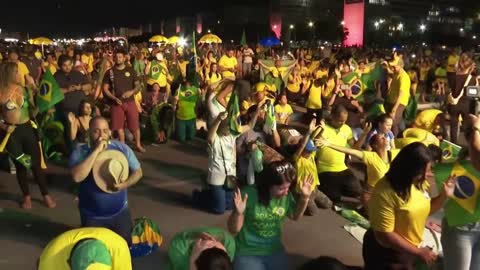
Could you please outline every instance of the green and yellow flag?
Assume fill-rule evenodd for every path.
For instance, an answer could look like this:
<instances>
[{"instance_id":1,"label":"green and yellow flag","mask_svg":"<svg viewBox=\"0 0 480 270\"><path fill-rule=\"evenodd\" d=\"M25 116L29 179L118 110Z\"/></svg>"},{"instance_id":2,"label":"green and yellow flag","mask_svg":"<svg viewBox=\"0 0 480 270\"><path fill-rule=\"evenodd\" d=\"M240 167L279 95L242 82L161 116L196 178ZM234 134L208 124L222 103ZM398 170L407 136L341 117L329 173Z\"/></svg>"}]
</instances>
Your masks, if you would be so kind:
<instances>
[{"instance_id":1,"label":"green and yellow flag","mask_svg":"<svg viewBox=\"0 0 480 270\"><path fill-rule=\"evenodd\" d=\"M239 101L238 95L236 93L232 93L229 102L227 106L230 119L229 126L230 124L230 132L234 135L238 135L242 133L242 127L240 110Z\"/></svg>"},{"instance_id":2,"label":"green and yellow flag","mask_svg":"<svg viewBox=\"0 0 480 270\"><path fill-rule=\"evenodd\" d=\"M444 163L435 165L435 178L439 191L441 191L443 184L451 174L457 176L457 181L454 192L454 196L447 203L445 207L445 216L449 226L457 226L479 221L480 219L480 207L479 203L480 187L480 173L473 168L470 162L465 160L454 163Z\"/></svg>"},{"instance_id":3,"label":"green and yellow flag","mask_svg":"<svg viewBox=\"0 0 480 270\"><path fill-rule=\"evenodd\" d=\"M64 95L55 79L48 68L41 81L38 93L36 97L36 102L39 109L39 112L43 112L47 111L55 105L64 99Z\"/></svg>"},{"instance_id":4,"label":"green and yellow flag","mask_svg":"<svg viewBox=\"0 0 480 270\"><path fill-rule=\"evenodd\" d=\"M440 144L440 148L442 149L442 161L445 162L451 162L455 161L458 157L462 147L451 142L447 140L442 140Z\"/></svg>"}]
</instances>

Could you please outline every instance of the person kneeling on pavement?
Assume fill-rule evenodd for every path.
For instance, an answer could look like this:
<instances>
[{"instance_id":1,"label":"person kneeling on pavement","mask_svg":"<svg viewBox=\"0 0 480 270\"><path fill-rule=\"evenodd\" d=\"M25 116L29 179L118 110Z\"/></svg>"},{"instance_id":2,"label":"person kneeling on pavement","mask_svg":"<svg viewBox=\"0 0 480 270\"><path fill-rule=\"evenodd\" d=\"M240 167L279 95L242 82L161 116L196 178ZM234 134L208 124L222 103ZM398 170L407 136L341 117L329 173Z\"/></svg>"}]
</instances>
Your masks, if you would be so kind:
<instances>
[{"instance_id":1,"label":"person kneeling on pavement","mask_svg":"<svg viewBox=\"0 0 480 270\"><path fill-rule=\"evenodd\" d=\"M316 128L316 120L314 119L310 122L308 133L304 135L303 139L300 144L293 158L295 162L297 173L297 177L296 194L300 194L303 183L301 181L305 179L307 175L312 175L313 179L312 190L312 194L308 203L306 211L306 215L312 215L316 214L318 207L326 209L331 208L333 203L327 196L317 189L320 183L315 162L315 158L318 148L314 144L312 139L313 135L312 134Z\"/></svg>"},{"instance_id":2,"label":"person kneeling on pavement","mask_svg":"<svg viewBox=\"0 0 480 270\"><path fill-rule=\"evenodd\" d=\"M211 270L215 269L232 270L233 268L232 262L235 254L235 240L229 233L221 229L215 228L196 228L178 233L171 242L168 252L170 270Z\"/></svg>"},{"instance_id":3,"label":"person kneeling on pavement","mask_svg":"<svg viewBox=\"0 0 480 270\"><path fill-rule=\"evenodd\" d=\"M81 228L68 231L58 236L50 242L45 248L39 258L38 270L83 270L87 269L92 270L96 269L101 270L131 270L132 266L129 248L125 240L120 236L108 229L102 228Z\"/></svg>"},{"instance_id":4,"label":"person kneeling on pavement","mask_svg":"<svg viewBox=\"0 0 480 270\"><path fill-rule=\"evenodd\" d=\"M82 227L105 227L110 229L122 236L130 245L131 241L132 222L128 205L127 192L127 188L135 184L139 181L143 174L139 162L131 148L125 144L115 140L110 140L111 133L107 120L102 117L95 117L90 121L89 140L88 144L80 145L75 149L70 158L70 166L73 179L76 183L80 183L78 196L79 200L79 207Z\"/></svg>"}]
</instances>

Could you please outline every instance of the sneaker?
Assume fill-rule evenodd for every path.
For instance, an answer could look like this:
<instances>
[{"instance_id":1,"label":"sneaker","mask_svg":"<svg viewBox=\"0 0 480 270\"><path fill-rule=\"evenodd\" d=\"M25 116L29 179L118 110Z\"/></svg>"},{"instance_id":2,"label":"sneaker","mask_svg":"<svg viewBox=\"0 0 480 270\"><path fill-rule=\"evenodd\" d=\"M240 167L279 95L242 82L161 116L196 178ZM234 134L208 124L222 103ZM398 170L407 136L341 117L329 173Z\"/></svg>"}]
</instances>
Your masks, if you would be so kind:
<instances>
[{"instance_id":1,"label":"sneaker","mask_svg":"<svg viewBox=\"0 0 480 270\"><path fill-rule=\"evenodd\" d=\"M313 198L315 202L318 207L324 209L328 209L332 208L333 204L333 202L328 198L329 197L319 190L318 189L314 195L314 198Z\"/></svg>"}]
</instances>

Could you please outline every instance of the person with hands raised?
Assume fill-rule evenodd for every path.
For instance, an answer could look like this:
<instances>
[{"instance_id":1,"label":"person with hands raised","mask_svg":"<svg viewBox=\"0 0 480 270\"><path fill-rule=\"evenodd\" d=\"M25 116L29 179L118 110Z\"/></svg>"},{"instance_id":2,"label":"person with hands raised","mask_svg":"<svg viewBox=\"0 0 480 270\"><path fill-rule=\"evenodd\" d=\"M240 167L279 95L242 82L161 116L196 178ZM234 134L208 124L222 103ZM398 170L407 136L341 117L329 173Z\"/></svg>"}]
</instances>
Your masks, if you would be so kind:
<instances>
[{"instance_id":1,"label":"person with hands raised","mask_svg":"<svg viewBox=\"0 0 480 270\"><path fill-rule=\"evenodd\" d=\"M362 203L366 207L375 186L380 179L382 179L389 168L391 163L400 151L399 149L388 150L389 143L386 137L382 134L376 134L371 137L369 145L373 151L365 151L349 148L339 145L330 143L329 141L320 137L315 140L315 144L320 148L327 147L339 152L358 158L366 165L367 183L364 188L361 198ZM364 137L371 131L371 124L367 124L363 131L362 137Z\"/></svg>"},{"instance_id":2,"label":"person with hands raised","mask_svg":"<svg viewBox=\"0 0 480 270\"><path fill-rule=\"evenodd\" d=\"M293 220L299 220L303 215L310 197L314 180L310 174L302 180L298 199L296 201L290 190L291 184L295 182L297 176L296 171L292 164L286 161L276 161L265 166L263 171L257 175L256 186L248 186L236 190L234 198L235 207L228 221L228 228L231 233L236 235L236 253L233 267L238 270L278 270L289 269L287 257L281 238L283 223L287 217Z\"/></svg>"},{"instance_id":3,"label":"person with hands raised","mask_svg":"<svg viewBox=\"0 0 480 270\"><path fill-rule=\"evenodd\" d=\"M398 269L413 269L418 262L430 265L435 262L437 255L429 248L420 246L423 240L424 230L428 216L441 209L448 198L452 197L456 182L456 176L450 176L444 185L440 195L432 199L429 193L429 184L426 179L431 175L432 157L427 147L421 143L413 143L403 148L391 164L389 169L384 178L379 181L376 185L368 205L371 227L365 234L363 244L363 256L366 270L381 269L389 270Z\"/></svg>"}]
</instances>

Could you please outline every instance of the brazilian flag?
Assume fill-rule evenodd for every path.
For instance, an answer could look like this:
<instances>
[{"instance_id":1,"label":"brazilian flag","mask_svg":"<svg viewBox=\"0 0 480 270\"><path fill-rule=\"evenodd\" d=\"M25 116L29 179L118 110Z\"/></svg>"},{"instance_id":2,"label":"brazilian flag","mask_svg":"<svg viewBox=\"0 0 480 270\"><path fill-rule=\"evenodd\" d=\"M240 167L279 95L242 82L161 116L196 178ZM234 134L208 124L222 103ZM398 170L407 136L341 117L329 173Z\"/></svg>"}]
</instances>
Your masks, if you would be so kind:
<instances>
[{"instance_id":1,"label":"brazilian flag","mask_svg":"<svg viewBox=\"0 0 480 270\"><path fill-rule=\"evenodd\" d=\"M445 207L445 216L449 226L460 226L480 220L480 203L479 199L480 189L480 173L473 168L470 161L465 160L454 163L446 163L436 164L434 168L435 178L439 191L442 190L443 183L447 180L450 175L454 175L457 177L457 181L454 192L454 196L447 203Z\"/></svg>"},{"instance_id":2,"label":"brazilian flag","mask_svg":"<svg viewBox=\"0 0 480 270\"><path fill-rule=\"evenodd\" d=\"M40 113L47 111L55 105L64 99L64 95L55 79L48 68L46 72L45 72L41 81L38 93L36 97L36 103Z\"/></svg>"},{"instance_id":3,"label":"brazilian flag","mask_svg":"<svg viewBox=\"0 0 480 270\"><path fill-rule=\"evenodd\" d=\"M142 257L148 255L159 247L160 247L163 241L163 238L158 227L154 221L150 219L145 217L135 219L135 224L131 234L132 238L132 245L130 248L130 250L132 257Z\"/></svg>"},{"instance_id":4,"label":"brazilian flag","mask_svg":"<svg viewBox=\"0 0 480 270\"><path fill-rule=\"evenodd\" d=\"M379 80L381 76L382 72L381 66L376 63L371 63L366 68L366 72L360 74L356 72L352 72L343 76L342 81L344 84L349 85L352 92L353 97L357 98L357 99L361 100L364 98L361 98L366 91L371 90L375 90L375 81Z\"/></svg>"},{"instance_id":5,"label":"brazilian flag","mask_svg":"<svg viewBox=\"0 0 480 270\"><path fill-rule=\"evenodd\" d=\"M233 92L230 98L228 106L227 106L230 119L229 126L230 124L230 130L233 135L238 135L242 133L241 115L240 113L239 98L237 94Z\"/></svg>"},{"instance_id":6,"label":"brazilian flag","mask_svg":"<svg viewBox=\"0 0 480 270\"><path fill-rule=\"evenodd\" d=\"M451 142L447 140L442 140L440 144L440 148L442 149L442 161L445 162L451 162L456 160L462 148L462 147Z\"/></svg>"},{"instance_id":7,"label":"brazilian flag","mask_svg":"<svg viewBox=\"0 0 480 270\"><path fill-rule=\"evenodd\" d=\"M341 79L344 84L349 86L352 92L352 96L356 98L362 94L362 92L363 86L358 73L354 72L351 72L341 77Z\"/></svg>"}]
</instances>

